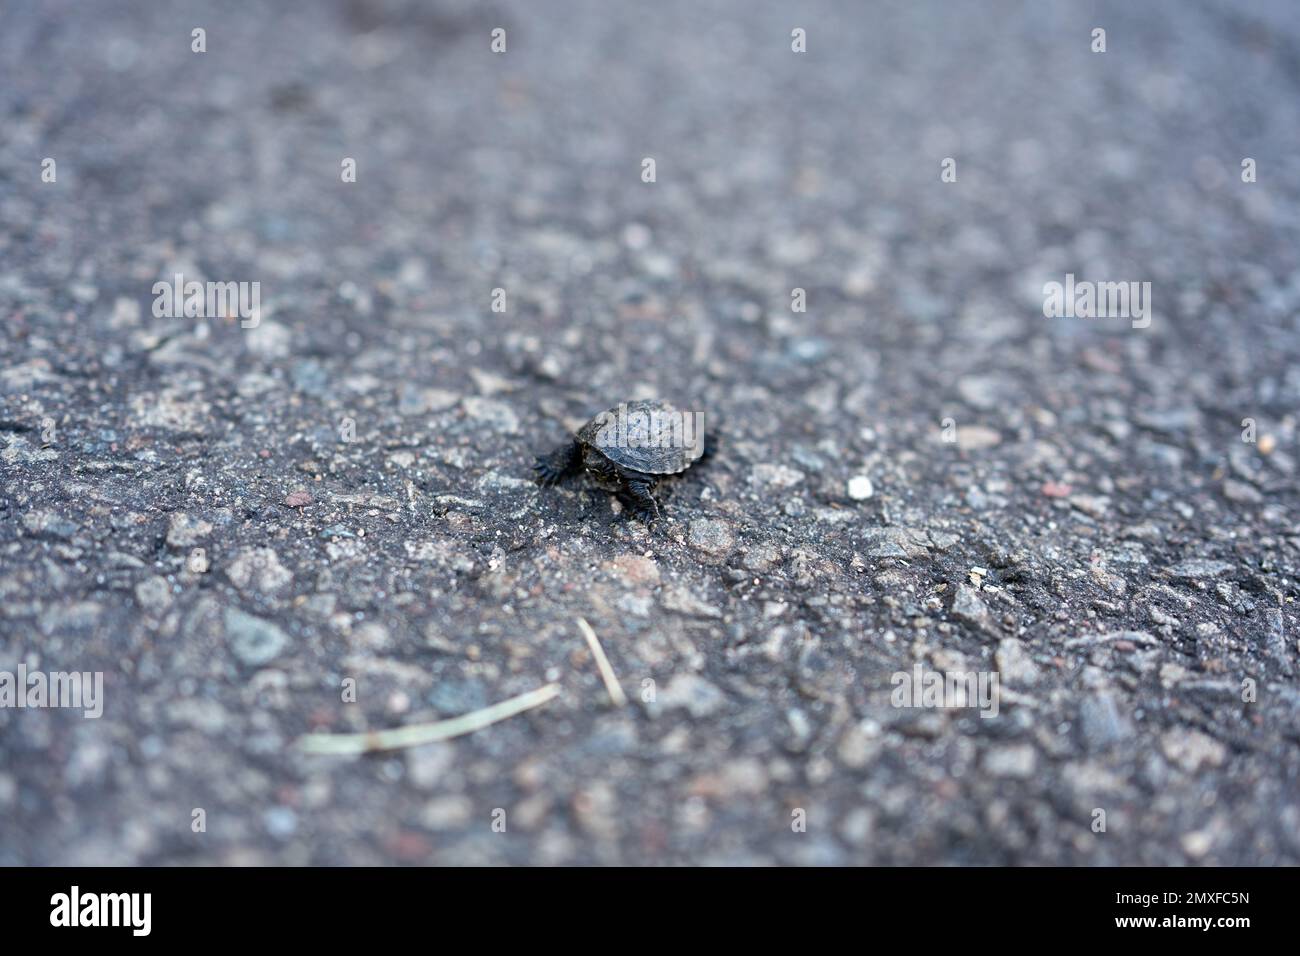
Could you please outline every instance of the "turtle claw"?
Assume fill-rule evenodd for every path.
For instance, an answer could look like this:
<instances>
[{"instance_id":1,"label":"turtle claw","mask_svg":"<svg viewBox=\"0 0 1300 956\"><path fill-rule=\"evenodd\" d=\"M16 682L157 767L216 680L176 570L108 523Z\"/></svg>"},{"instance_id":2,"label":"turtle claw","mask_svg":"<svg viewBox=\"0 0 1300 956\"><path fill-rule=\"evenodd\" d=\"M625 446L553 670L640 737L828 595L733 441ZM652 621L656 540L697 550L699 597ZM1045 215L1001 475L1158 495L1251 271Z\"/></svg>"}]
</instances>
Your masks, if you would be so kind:
<instances>
[{"instance_id":1,"label":"turtle claw","mask_svg":"<svg viewBox=\"0 0 1300 956\"><path fill-rule=\"evenodd\" d=\"M579 459L579 449L574 442L556 449L548 455L536 457L533 467L537 479L544 488L556 485L576 469Z\"/></svg>"},{"instance_id":2,"label":"turtle claw","mask_svg":"<svg viewBox=\"0 0 1300 956\"><path fill-rule=\"evenodd\" d=\"M648 528L652 529L660 516L659 512L651 508L643 507L632 501L623 498L619 501L623 505L621 518L626 521L638 520Z\"/></svg>"},{"instance_id":3,"label":"turtle claw","mask_svg":"<svg viewBox=\"0 0 1300 956\"><path fill-rule=\"evenodd\" d=\"M536 479L543 487L550 487L558 484L562 477L562 474L556 472L547 461L547 460L541 457L537 457L532 467L535 473Z\"/></svg>"}]
</instances>

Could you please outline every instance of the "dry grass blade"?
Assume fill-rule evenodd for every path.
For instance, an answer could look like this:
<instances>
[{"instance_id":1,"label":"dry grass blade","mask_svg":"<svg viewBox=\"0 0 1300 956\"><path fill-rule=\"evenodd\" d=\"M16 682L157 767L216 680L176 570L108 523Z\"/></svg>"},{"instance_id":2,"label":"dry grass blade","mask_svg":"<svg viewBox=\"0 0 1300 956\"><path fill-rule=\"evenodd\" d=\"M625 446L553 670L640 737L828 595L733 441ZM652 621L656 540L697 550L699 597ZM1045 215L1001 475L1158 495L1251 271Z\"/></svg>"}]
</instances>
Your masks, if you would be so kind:
<instances>
[{"instance_id":1,"label":"dry grass blade","mask_svg":"<svg viewBox=\"0 0 1300 956\"><path fill-rule=\"evenodd\" d=\"M621 707L627 705L627 699L594 631L584 618L578 617L577 622L579 627L582 632L595 659L604 684L611 700L615 706Z\"/></svg>"},{"instance_id":2,"label":"dry grass blade","mask_svg":"<svg viewBox=\"0 0 1300 956\"><path fill-rule=\"evenodd\" d=\"M444 740L470 733L549 702L561 692L558 684L550 684L469 713L446 720L379 731L343 734L308 734L299 739L298 746L304 753L317 754L350 755L411 747Z\"/></svg>"}]
</instances>

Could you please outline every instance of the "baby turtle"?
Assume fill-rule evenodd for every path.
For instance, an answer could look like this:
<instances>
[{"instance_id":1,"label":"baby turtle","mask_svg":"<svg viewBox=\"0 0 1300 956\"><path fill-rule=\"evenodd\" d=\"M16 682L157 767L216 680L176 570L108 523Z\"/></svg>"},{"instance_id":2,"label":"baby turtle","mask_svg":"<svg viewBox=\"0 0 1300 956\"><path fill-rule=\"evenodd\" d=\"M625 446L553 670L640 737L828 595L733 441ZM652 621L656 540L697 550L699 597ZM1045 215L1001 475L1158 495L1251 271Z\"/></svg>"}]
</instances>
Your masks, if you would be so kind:
<instances>
[{"instance_id":1,"label":"baby turtle","mask_svg":"<svg viewBox=\"0 0 1300 956\"><path fill-rule=\"evenodd\" d=\"M652 493L659 478L683 472L706 453L703 412L683 412L668 402L655 400L620 404L597 415L578 430L573 440L536 459L534 469L542 486L551 486L583 469L603 488L614 493L625 506L646 522L660 514Z\"/></svg>"}]
</instances>

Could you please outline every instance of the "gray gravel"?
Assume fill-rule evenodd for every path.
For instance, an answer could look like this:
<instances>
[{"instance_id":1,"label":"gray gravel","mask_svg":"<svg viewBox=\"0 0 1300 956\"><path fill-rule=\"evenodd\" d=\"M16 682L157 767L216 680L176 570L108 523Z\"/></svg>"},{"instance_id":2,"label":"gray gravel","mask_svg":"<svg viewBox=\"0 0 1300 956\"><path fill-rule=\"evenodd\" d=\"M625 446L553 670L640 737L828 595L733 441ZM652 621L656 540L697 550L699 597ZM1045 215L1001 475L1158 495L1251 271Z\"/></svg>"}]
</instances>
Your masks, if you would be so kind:
<instances>
[{"instance_id":1,"label":"gray gravel","mask_svg":"<svg viewBox=\"0 0 1300 956\"><path fill-rule=\"evenodd\" d=\"M1300 323L1300 15L1292 2L888 4L510 2L276 2L213 7L124 3L18 5L0 31L0 669L103 671L104 715L0 708L0 864L218 863L1261 864L1300 863L1297 477ZM528 465L591 414L622 400L658 396L707 412L721 451L665 487L653 529L625 518L591 485L537 490ZM304 732L370 730L457 716L551 682L563 689L552 703L465 737L374 757L308 757L293 746ZM1044 318L1042 287L1065 277L1152 283L1153 321ZM180 271L187 279L260 282L262 321L154 317L152 285ZM923 670L999 673L999 712L892 706L892 674ZM615 709L575 620L591 622L630 701ZM1095 26L1107 28L1107 53L1089 51ZM1241 182L1241 158L1257 160L1258 182ZM807 30L807 54L790 52L793 28ZM507 53L489 51L493 28L507 30Z\"/></svg>"}]
</instances>

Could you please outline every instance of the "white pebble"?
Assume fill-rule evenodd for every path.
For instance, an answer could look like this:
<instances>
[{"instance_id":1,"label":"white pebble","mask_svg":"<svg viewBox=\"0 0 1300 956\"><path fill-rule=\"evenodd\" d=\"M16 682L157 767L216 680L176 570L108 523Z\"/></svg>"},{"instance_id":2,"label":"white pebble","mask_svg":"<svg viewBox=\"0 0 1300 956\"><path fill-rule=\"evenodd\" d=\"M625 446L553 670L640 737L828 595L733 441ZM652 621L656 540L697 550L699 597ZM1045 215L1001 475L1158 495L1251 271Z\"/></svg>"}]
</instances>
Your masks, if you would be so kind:
<instances>
[{"instance_id":1,"label":"white pebble","mask_svg":"<svg viewBox=\"0 0 1300 956\"><path fill-rule=\"evenodd\" d=\"M873 484L867 476L861 475L852 477L849 481L847 490L849 497L855 500L863 500L871 498L874 492Z\"/></svg>"}]
</instances>

